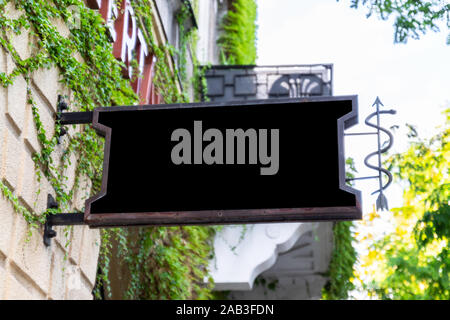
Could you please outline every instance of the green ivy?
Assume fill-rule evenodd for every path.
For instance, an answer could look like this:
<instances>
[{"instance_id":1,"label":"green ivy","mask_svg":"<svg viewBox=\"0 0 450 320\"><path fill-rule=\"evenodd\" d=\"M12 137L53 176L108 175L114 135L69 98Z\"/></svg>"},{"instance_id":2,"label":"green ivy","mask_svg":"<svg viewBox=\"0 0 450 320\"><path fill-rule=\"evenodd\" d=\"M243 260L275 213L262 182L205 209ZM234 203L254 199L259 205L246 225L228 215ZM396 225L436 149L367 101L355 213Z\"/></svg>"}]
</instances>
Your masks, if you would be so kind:
<instances>
[{"instance_id":1,"label":"green ivy","mask_svg":"<svg viewBox=\"0 0 450 320\"><path fill-rule=\"evenodd\" d=\"M349 291L354 290L354 285L351 280L354 275L353 267L357 257L356 251L352 244L354 238L352 232L353 223L348 221L336 222L333 227L333 235L334 245L331 260L328 271L326 275L329 279L322 290L322 298L328 300L347 299Z\"/></svg>"},{"instance_id":2,"label":"green ivy","mask_svg":"<svg viewBox=\"0 0 450 320\"><path fill-rule=\"evenodd\" d=\"M255 0L236 0L231 2L231 7L225 15L221 23L222 31L217 42L220 52L220 59L222 64L229 65L254 65L257 57L256 48L256 20L257 8Z\"/></svg>"},{"instance_id":3,"label":"green ivy","mask_svg":"<svg viewBox=\"0 0 450 320\"><path fill-rule=\"evenodd\" d=\"M329 279L322 289L322 299L331 300L341 300L349 298L349 292L355 288L355 287L351 279L354 277L354 266L357 260L357 252L353 245L354 235L353 231L354 223L350 221L342 221L340 222L335 222L333 226L333 250L331 260L327 271L325 275ZM346 158L346 178L354 178L357 172L353 158ZM353 185L349 181L348 185Z\"/></svg>"}]
</instances>

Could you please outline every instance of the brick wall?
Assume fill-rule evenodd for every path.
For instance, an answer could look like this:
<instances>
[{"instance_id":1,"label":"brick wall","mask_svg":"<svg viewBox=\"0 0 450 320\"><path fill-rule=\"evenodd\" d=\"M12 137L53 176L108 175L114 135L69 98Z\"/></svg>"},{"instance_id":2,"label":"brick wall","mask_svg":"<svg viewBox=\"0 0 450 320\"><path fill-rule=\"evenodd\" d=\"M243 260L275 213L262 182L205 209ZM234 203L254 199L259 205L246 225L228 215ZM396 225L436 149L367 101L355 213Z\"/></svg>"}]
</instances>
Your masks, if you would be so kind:
<instances>
[{"instance_id":1,"label":"brick wall","mask_svg":"<svg viewBox=\"0 0 450 320\"><path fill-rule=\"evenodd\" d=\"M81 226L75 226L64 235L64 227L56 227L57 237L53 239L50 247L45 247L42 238L42 229L35 230L27 242L28 225L24 218L13 210L12 204L0 193L0 299L92 299L91 291L94 285L100 241L98 231ZM37 136L31 108L26 99L26 82L22 76L18 76L8 88L0 87L0 179L12 191L22 205L30 211L41 213L46 210L47 194L55 195L53 189L44 176L39 183L35 173L35 165L31 155L41 149ZM55 67L35 71L32 75L31 88L33 97L37 104L42 122L49 138L53 133L56 108L58 94L65 94L71 98L71 92L59 82L59 70ZM7 34L22 60L35 54L37 49L31 45L35 42L31 33L24 29L21 35ZM84 185L75 194L71 208L81 210L90 188L89 183L82 179ZM0 71L10 75L15 66L10 54L0 47ZM71 189L74 182L75 160L65 171L67 189ZM68 142L66 135L53 154L53 158L56 164ZM62 21L54 21L61 35L67 36L70 32ZM8 3L6 16L18 17L21 13ZM69 130L69 136L82 128L78 126Z\"/></svg>"}]
</instances>

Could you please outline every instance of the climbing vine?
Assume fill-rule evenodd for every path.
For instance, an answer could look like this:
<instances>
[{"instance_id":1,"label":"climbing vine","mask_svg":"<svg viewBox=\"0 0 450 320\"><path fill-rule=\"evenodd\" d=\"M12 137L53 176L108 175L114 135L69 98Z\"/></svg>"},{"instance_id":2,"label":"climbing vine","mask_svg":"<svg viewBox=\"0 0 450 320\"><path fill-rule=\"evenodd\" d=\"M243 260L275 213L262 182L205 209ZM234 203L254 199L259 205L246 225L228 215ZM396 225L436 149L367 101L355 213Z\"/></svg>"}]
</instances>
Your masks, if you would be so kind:
<instances>
[{"instance_id":1,"label":"climbing vine","mask_svg":"<svg viewBox=\"0 0 450 320\"><path fill-rule=\"evenodd\" d=\"M60 211L69 210L76 190L81 189L81 180L90 180L90 195L97 193L101 183L103 156L103 140L97 136L91 126L80 126L58 144L61 127L57 124L53 133L46 132L40 116L40 110L35 101L32 81L34 72L40 69L58 68L62 84L72 92L70 103L71 110L89 111L99 106L126 105L138 104L139 99L131 88L130 81L122 77L123 64L114 58L104 22L99 13L86 7L83 0L7 0L0 2L0 45L13 59L15 67L9 74L0 73L0 82L3 87L9 87L18 76L23 76L27 85L27 102L31 107L38 140L41 147L33 156L38 182L45 176L54 190ZM128 287L124 298L164 299L209 298L211 284L203 284L208 274L206 267L211 254L211 240L215 229L206 227L151 227L130 231L126 229L102 229L98 276L95 291L96 298L109 293L110 276L109 272L113 253L126 265L130 273ZM165 44L158 44L153 34L151 2L142 0L133 0L132 3L138 25L142 29L148 46L156 56L154 85L165 103L188 102L188 95L177 86L179 71L170 65L169 60L179 54L179 64L185 64L186 46L181 46L181 51ZM55 209L38 212L32 212L22 205L17 197L6 184L0 181L0 189L3 196L11 202L16 212L22 215L33 229L43 223L47 214L55 213ZM35 55L22 60L11 43L11 34L18 35L24 31L29 32ZM79 27L70 29L69 35L62 36L55 26L55 20L62 20L67 25L73 18L69 8L75 6L79 10ZM182 26L187 16L184 3L178 19L182 33L182 42L195 42L194 32L185 32ZM75 165L75 181L72 188L67 188L64 170L70 165ZM8 4L20 12L20 16L12 19L5 15ZM182 81L186 84L188 80L183 67L179 67ZM194 68L194 75L198 76L200 71Z\"/></svg>"},{"instance_id":2,"label":"climbing vine","mask_svg":"<svg viewBox=\"0 0 450 320\"><path fill-rule=\"evenodd\" d=\"M328 279L329 279L322 290L322 298L328 300L338 300L347 299L349 292L355 288L354 284L351 280L354 276L354 267L357 257L356 251L352 244L354 238L352 228L354 223L349 221L345 221L343 222L335 222L333 228L333 237L334 245L331 260L327 274Z\"/></svg>"},{"instance_id":3,"label":"climbing vine","mask_svg":"<svg viewBox=\"0 0 450 320\"><path fill-rule=\"evenodd\" d=\"M230 3L230 7L221 22L221 27L222 31L217 42L219 47L221 63L225 65L254 65L257 57L256 46L256 24L257 6L255 0L235 0Z\"/></svg>"},{"instance_id":4,"label":"climbing vine","mask_svg":"<svg viewBox=\"0 0 450 320\"><path fill-rule=\"evenodd\" d=\"M330 263L326 274L328 281L322 289L322 299L331 300L338 300L347 299L349 296L349 292L355 288L355 286L352 281L354 274L354 266L357 260L357 252L353 245L354 235L354 223L350 221L342 221L340 222L335 222L333 226L333 250ZM354 178L357 172L353 158L346 158L346 178ZM348 184L351 185L350 181Z\"/></svg>"}]
</instances>

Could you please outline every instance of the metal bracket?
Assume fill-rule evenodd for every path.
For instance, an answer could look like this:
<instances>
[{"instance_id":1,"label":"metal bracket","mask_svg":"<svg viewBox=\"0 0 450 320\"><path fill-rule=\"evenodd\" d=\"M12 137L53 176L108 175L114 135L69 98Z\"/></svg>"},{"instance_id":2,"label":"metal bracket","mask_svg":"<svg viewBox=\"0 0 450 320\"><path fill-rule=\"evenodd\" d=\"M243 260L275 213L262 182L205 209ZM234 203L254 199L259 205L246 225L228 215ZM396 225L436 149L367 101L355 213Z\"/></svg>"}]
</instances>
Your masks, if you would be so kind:
<instances>
[{"instance_id":1,"label":"metal bracket","mask_svg":"<svg viewBox=\"0 0 450 320\"><path fill-rule=\"evenodd\" d=\"M65 125L76 124L85 124L92 123L93 112L63 112L64 110L68 110L69 106L62 95L58 95L57 111L56 115L55 122L61 125L61 126ZM68 132L64 127L61 127L58 138L58 145L60 142L60 138Z\"/></svg>"},{"instance_id":2,"label":"metal bracket","mask_svg":"<svg viewBox=\"0 0 450 320\"><path fill-rule=\"evenodd\" d=\"M61 213L57 214L48 214L44 226L43 241L46 247L50 246L52 238L56 237L57 234L55 230L52 229L53 226L70 225L84 225L84 213ZM51 194L48 194L47 203L47 209L55 209L59 207L57 203Z\"/></svg>"},{"instance_id":3,"label":"metal bracket","mask_svg":"<svg viewBox=\"0 0 450 320\"><path fill-rule=\"evenodd\" d=\"M59 115L59 119L57 116L57 122L58 120L61 125L80 124L87 124L92 123L93 119L93 112L89 111L85 112L72 112L60 113Z\"/></svg>"},{"instance_id":4,"label":"metal bracket","mask_svg":"<svg viewBox=\"0 0 450 320\"><path fill-rule=\"evenodd\" d=\"M62 111L67 110L69 109L68 105L64 99L62 95L58 95L57 110L56 118L56 122L59 122L60 124L60 117L62 113ZM67 130L63 127L61 127L59 132L58 139L58 144L60 144L61 138L63 136L67 133Z\"/></svg>"},{"instance_id":5,"label":"metal bracket","mask_svg":"<svg viewBox=\"0 0 450 320\"><path fill-rule=\"evenodd\" d=\"M395 114L396 110L380 110L380 106L384 106L378 96L372 106L376 106L376 111L367 116L365 120L365 124L378 130L375 132L370 132L348 133L343 135L349 136L364 135L377 135L378 146L377 150L371 153L365 157L364 162L366 166L374 170L378 171L378 175L376 176L357 177L353 178L347 178L346 182L355 180L372 179L379 179L379 189L373 192L372 195L379 192L380 193L376 201L376 208L381 210L385 209L388 210L388 203L386 198L382 192L389 186L392 181L392 174L386 169L382 167L381 154L390 149L393 143L393 136L391 132L380 126L380 114ZM388 145L385 147L381 147L380 134L382 130L388 137ZM377 155L378 155L378 165L371 165L368 161L371 157ZM382 180L382 172L388 177L388 181L384 186ZM378 123L374 124L368 121L376 115Z\"/></svg>"}]
</instances>

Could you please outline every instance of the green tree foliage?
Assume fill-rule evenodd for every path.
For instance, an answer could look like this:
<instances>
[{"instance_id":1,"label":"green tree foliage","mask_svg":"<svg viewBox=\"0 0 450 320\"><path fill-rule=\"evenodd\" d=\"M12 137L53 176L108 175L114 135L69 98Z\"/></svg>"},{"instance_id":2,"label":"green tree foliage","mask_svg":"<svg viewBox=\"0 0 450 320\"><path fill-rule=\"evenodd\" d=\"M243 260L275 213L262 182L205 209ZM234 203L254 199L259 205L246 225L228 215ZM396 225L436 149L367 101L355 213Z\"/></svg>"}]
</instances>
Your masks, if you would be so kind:
<instances>
[{"instance_id":1,"label":"green tree foliage","mask_svg":"<svg viewBox=\"0 0 450 320\"><path fill-rule=\"evenodd\" d=\"M397 43L406 43L408 38L419 39L420 34L425 34L428 30L439 31L438 23L445 20L448 28L450 28L450 3L446 0L423 1L417 0L351 0L351 7L356 9L361 6L368 8L367 18L374 14L385 20L392 16L395 18L394 26L395 30L394 41ZM447 39L447 44L450 44L450 33Z\"/></svg>"},{"instance_id":2,"label":"green tree foliage","mask_svg":"<svg viewBox=\"0 0 450 320\"><path fill-rule=\"evenodd\" d=\"M250 65L255 64L257 56L256 49L256 23L257 7L254 0L235 0L231 2L231 6L222 21L221 26L223 30L217 42L220 51L222 64L231 65Z\"/></svg>"},{"instance_id":3,"label":"green tree foliage","mask_svg":"<svg viewBox=\"0 0 450 320\"><path fill-rule=\"evenodd\" d=\"M372 244L369 248L368 254L363 257L363 267L370 269L367 275L370 281L366 282L365 288L371 295L384 299L450 299L450 253L449 249L450 225L450 108L445 112L447 121L443 131L430 139L422 140L415 134L410 135L413 139L408 150L403 153L394 155L388 160L389 166L397 180L407 184L404 194L404 206L392 210L391 222L394 229Z\"/></svg>"}]
</instances>

